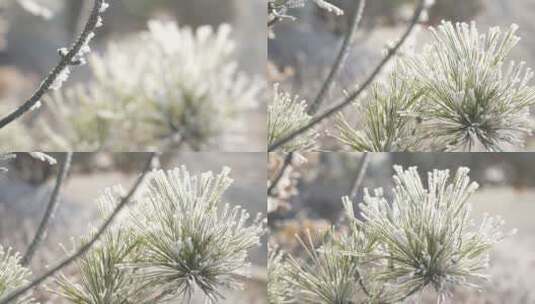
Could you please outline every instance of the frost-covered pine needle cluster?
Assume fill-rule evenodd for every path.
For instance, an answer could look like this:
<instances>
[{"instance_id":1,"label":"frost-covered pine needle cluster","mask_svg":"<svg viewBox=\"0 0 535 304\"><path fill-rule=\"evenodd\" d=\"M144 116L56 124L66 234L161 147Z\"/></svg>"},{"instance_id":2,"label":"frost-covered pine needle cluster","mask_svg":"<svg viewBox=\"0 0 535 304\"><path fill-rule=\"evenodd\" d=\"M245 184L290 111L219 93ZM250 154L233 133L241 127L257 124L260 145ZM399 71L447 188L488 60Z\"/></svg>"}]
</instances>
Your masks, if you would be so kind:
<instances>
[{"instance_id":1,"label":"frost-covered pine needle cluster","mask_svg":"<svg viewBox=\"0 0 535 304\"><path fill-rule=\"evenodd\" d=\"M308 105L305 100L300 100L298 96L293 96L281 90L278 84L274 84L274 94L272 102L268 105L268 145L271 145L281 139L293 132L308 124L312 118L307 112ZM316 140L319 133L315 130L311 130L294 139L281 147L284 152L302 151L313 150L316 145Z\"/></svg>"},{"instance_id":2,"label":"frost-covered pine needle cluster","mask_svg":"<svg viewBox=\"0 0 535 304\"><path fill-rule=\"evenodd\" d=\"M139 279L131 269L127 269L121 266L137 258L139 251L139 238L132 231L128 224L124 222L124 218L116 221L87 254L79 258L76 262L78 278L74 281L62 273L56 280L58 287L52 290L70 303L82 304L103 303L128 303L135 299L142 304L150 304L150 296L155 293L145 288L145 284ZM97 200L101 218L106 219L125 193L121 187L113 187L105 190ZM77 243L83 244L93 237L93 232L86 237L82 237Z\"/></svg>"},{"instance_id":3,"label":"frost-covered pine needle cluster","mask_svg":"<svg viewBox=\"0 0 535 304\"><path fill-rule=\"evenodd\" d=\"M230 26L222 25L215 29L210 26L202 26L196 29L187 27L179 28L175 22L149 21L147 31L124 41L111 43L104 55L95 55L89 58L94 80L88 84L69 88L50 97L52 112L58 116L53 124L45 127L47 137L52 138L54 146L82 149L109 148L127 150L159 146L164 142L185 142L197 149L202 146L220 139L221 135L239 126L239 120L235 119L237 114L256 106L257 95L261 88L260 83L239 71L235 56L235 43L232 39Z\"/></svg>"},{"instance_id":4,"label":"frost-covered pine needle cluster","mask_svg":"<svg viewBox=\"0 0 535 304\"><path fill-rule=\"evenodd\" d=\"M260 245L260 236L263 231L262 220L259 215L249 226L249 213L241 207L222 203L222 196L233 181L229 178L230 168L225 168L216 177L210 172L197 176L192 176L184 167L167 172L161 171L155 173L148 187L147 200L140 204L139 211L133 217L133 222L142 241L144 250L140 261L133 266L138 269L145 280L164 290L168 290L175 296L189 298L197 289L205 294L206 298L214 303L221 298L221 290L229 288L234 289L240 287L240 278L247 275L247 253L249 249Z\"/></svg>"},{"instance_id":5,"label":"frost-covered pine needle cluster","mask_svg":"<svg viewBox=\"0 0 535 304\"><path fill-rule=\"evenodd\" d=\"M362 220L358 220L365 234L371 238L379 240L376 254L385 267L375 275L377 279L386 283L396 282L398 294L408 293L413 290L431 286L443 296L455 286L476 287L487 277L484 272L488 267L490 249L507 235L501 231L504 222L501 218L486 216L478 225L471 217L471 207L468 201L473 193L477 190L478 184L470 181L468 168L459 168L454 176L450 177L449 170L435 170L428 173L427 188L423 183L416 168L412 167L407 170L395 165L396 174L394 178L395 187L392 202L385 199L380 188L372 195L365 191L364 204L360 204ZM352 203L344 197L346 208Z\"/></svg>"},{"instance_id":6,"label":"frost-covered pine needle cluster","mask_svg":"<svg viewBox=\"0 0 535 304\"><path fill-rule=\"evenodd\" d=\"M403 72L400 68L389 74L387 83L375 83L370 90L368 98L361 104L355 106L355 110L362 114L363 112L361 126L356 130L347 120L343 115L339 115L337 126L339 132L338 139L353 150L358 151L406 151L415 150L419 147L418 140L415 139L414 129L418 126L417 121L414 116L409 114L416 111L419 107L420 95L418 89L406 81L401 79Z\"/></svg>"},{"instance_id":7,"label":"frost-covered pine needle cluster","mask_svg":"<svg viewBox=\"0 0 535 304\"><path fill-rule=\"evenodd\" d=\"M323 244L317 249L309 235L308 242L301 241L306 254L303 258L290 257L275 260L284 271L278 270L277 278L290 286L285 289L291 291L291 297L280 298L280 292L269 294L274 303L319 303L323 304L372 302L377 303L398 303L411 299L427 288L434 288L439 302L443 302L450 295L453 288L479 288L488 277L486 271L489 265L489 254L495 244L511 234L502 232L504 221L499 217L484 216L479 223L471 217L471 207L468 201L478 187L477 183L470 181L467 168L459 168L455 175L451 177L448 170L435 170L428 173L426 185L422 180L416 168L403 169L395 165L393 197L387 200L381 188L375 190L373 195L365 190L364 203L359 205L359 214L355 214L352 201L347 197L342 198L345 207L348 227L339 231L332 230L324 239Z\"/></svg>"},{"instance_id":8,"label":"frost-covered pine needle cluster","mask_svg":"<svg viewBox=\"0 0 535 304\"><path fill-rule=\"evenodd\" d=\"M535 103L535 88L529 84L534 72L523 63L508 62L507 59L511 51L520 40L515 34L518 28L515 24L503 32L497 27L492 28L485 34L480 34L474 23L470 24L461 23L454 25L450 23L443 23L440 27L431 30L433 34L433 42L426 47L422 55L408 61L419 77L421 86L425 93L425 102L431 105L422 108L423 132L435 138L433 144L444 147L448 150L476 150L501 151L509 145L514 147L522 145L525 135L530 133L532 128L529 116L529 106Z\"/></svg>"},{"instance_id":9,"label":"frost-covered pine needle cluster","mask_svg":"<svg viewBox=\"0 0 535 304\"><path fill-rule=\"evenodd\" d=\"M508 59L511 51L521 39L515 34L518 28L515 24L505 31L495 26L483 34L478 31L475 24L443 22L439 27L430 29L432 41L426 45L422 51L399 59L394 68L405 71L384 82L386 95L373 93L374 88L365 103L373 108L366 111L358 132L346 123L340 125L342 142L359 151L402 151L406 150L423 151L497 151L512 150L523 146L525 137L532 132L533 124L530 114L529 107L535 103L535 87L529 84L533 77L533 72L524 62L516 63ZM392 133L391 128L403 121L407 121L410 116L419 123L403 129L409 132ZM391 142L405 143L412 138L419 144L412 147L401 145L387 145ZM407 100L412 100L412 106L407 107ZM385 99L390 101L390 106L385 106ZM385 143L380 145L372 143Z\"/></svg>"},{"instance_id":10,"label":"frost-covered pine needle cluster","mask_svg":"<svg viewBox=\"0 0 535 304\"><path fill-rule=\"evenodd\" d=\"M358 257L343 253L337 242L328 235L321 247L315 248L310 232L308 232L306 241L299 238L299 240L306 253L305 259L297 259L290 255L289 256L286 263L287 274L283 279L288 282L292 282L293 296L293 303L328 303L332 304L339 303L354 303L359 299L360 287L356 283L360 277L359 267L361 266ZM331 230L331 235L335 232Z\"/></svg>"},{"instance_id":11,"label":"frost-covered pine needle cluster","mask_svg":"<svg viewBox=\"0 0 535 304\"><path fill-rule=\"evenodd\" d=\"M168 171L161 170L153 172L142 195L136 199L136 204L118 221L110 232L78 264L82 279L78 282L71 282L64 276L58 280L62 295L73 303L167 303L172 300L187 303L195 296L200 296L210 303L216 303L223 298L224 291L239 288L243 280L248 274L248 250L260 244L260 238L264 231L264 224L261 215L251 221L248 212L239 206L232 206L222 202L224 193L233 182L229 175L230 169L225 168L217 176L209 172L199 175L191 175L186 168L182 167ZM117 190L108 190L100 200L102 205L109 210L113 209L121 192Z\"/></svg>"},{"instance_id":12,"label":"frost-covered pine needle cluster","mask_svg":"<svg viewBox=\"0 0 535 304\"><path fill-rule=\"evenodd\" d=\"M26 268L20 265L21 256L17 253L13 253L11 248L6 249L0 245L0 298L16 290L26 284L31 277L30 271ZM31 304L36 303L30 295L24 295L13 301L13 304Z\"/></svg>"},{"instance_id":13,"label":"frost-covered pine needle cluster","mask_svg":"<svg viewBox=\"0 0 535 304\"><path fill-rule=\"evenodd\" d=\"M285 253L277 248L270 248L268 253L267 272L269 279L267 285L268 298L269 304L276 304L291 303L292 294L293 294L291 285L285 279L286 273L285 269L286 265L284 260L286 255Z\"/></svg>"}]
</instances>

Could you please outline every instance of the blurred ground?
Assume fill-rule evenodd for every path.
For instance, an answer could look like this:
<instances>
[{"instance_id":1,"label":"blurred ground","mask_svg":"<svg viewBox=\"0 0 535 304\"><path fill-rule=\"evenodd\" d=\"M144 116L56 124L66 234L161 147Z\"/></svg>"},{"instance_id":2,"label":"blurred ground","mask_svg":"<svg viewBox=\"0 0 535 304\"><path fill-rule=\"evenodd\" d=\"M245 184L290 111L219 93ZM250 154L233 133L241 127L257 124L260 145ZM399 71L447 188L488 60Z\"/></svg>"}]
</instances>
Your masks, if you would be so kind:
<instances>
[{"instance_id":1,"label":"blurred ground","mask_svg":"<svg viewBox=\"0 0 535 304\"><path fill-rule=\"evenodd\" d=\"M107 154L102 154L94 160L87 154L75 156L71 175L64 186L62 200L56 215L51 224L47 239L33 261L31 269L37 274L45 270L46 266L55 263L65 256L64 250L57 244L63 243L67 248L71 248L71 238L87 233L90 223L95 224L96 214L95 199L105 188L120 184L126 189L131 185L144 162L146 155L141 154L114 154L112 162ZM38 163L24 169L16 162L17 168L11 167L9 172L0 176L0 245L13 247L19 251L24 251L42 215L55 179L55 172L46 172L49 166ZM162 156L163 168L170 169L185 164L193 175L210 170L217 174L224 165L232 169L231 176L235 181L225 196L225 200L232 204L240 204L253 215L259 212L265 214L265 182L266 178L264 153L185 153L176 155L168 154ZM250 256L254 266L252 279L246 282L245 292L227 294L229 303L265 304L265 268L267 248L265 244L261 247L251 251ZM40 300L44 303L62 303L59 299L49 298L50 294L43 292ZM53 284L49 284L49 288L54 288Z\"/></svg>"}]
</instances>

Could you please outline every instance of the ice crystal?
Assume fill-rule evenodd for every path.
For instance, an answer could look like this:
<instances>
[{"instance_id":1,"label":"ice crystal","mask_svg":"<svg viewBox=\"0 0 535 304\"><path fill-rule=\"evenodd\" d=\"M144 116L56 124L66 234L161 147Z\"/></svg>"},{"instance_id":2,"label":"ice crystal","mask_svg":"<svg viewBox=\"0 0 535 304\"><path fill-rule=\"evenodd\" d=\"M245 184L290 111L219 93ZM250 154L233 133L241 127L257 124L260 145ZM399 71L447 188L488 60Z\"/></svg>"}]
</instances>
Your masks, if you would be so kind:
<instances>
[{"instance_id":1,"label":"ice crystal","mask_svg":"<svg viewBox=\"0 0 535 304\"><path fill-rule=\"evenodd\" d=\"M53 90L59 90L68 79L70 75L71 72L70 67L65 67L58 75L50 87Z\"/></svg>"},{"instance_id":2,"label":"ice crystal","mask_svg":"<svg viewBox=\"0 0 535 304\"><path fill-rule=\"evenodd\" d=\"M98 11L96 12L96 16L92 15L83 31L77 41L72 48L73 49L61 48L57 51L62 58L63 63L57 66L62 68L58 71L49 87L52 90L59 90L68 79L71 73L71 66L77 66L85 63L85 56L91 52L91 49L89 45L91 41L95 36L94 29L102 25L102 18L101 14L103 14L109 5L106 1L100 1L95 3L97 6L100 2L100 7L97 7ZM72 56L68 58L64 58L69 55L69 52L73 52ZM46 84L50 78L48 78L42 83ZM96 23L92 23L94 18L96 18ZM55 69L54 71L51 75L55 75Z\"/></svg>"}]
</instances>

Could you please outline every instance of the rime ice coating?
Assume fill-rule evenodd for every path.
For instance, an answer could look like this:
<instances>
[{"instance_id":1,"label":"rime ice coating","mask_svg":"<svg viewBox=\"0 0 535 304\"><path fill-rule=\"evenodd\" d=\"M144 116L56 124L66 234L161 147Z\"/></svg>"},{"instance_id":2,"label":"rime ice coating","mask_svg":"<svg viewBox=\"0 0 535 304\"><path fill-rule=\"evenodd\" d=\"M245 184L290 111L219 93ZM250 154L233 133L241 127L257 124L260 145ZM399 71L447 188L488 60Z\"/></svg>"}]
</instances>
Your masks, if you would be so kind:
<instances>
[{"instance_id":1,"label":"rime ice coating","mask_svg":"<svg viewBox=\"0 0 535 304\"><path fill-rule=\"evenodd\" d=\"M199 289L209 302L216 303L221 297L221 289L240 287L240 276L247 275L247 251L260 244L260 236L263 232L262 218L258 216L251 225L247 224L250 214L239 206L232 207L228 204L222 204L222 195L234 181L229 177L230 169L225 167L217 176L209 172L192 177L184 166L170 171L155 171L147 189L147 200L140 205L140 209L133 217L133 223L144 244L144 256L132 266L137 267L145 280L164 290L175 290L174 295L188 299Z\"/></svg>"},{"instance_id":2,"label":"rime ice coating","mask_svg":"<svg viewBox=\"0 0 535 304\"><path fill-rule=\"evenodd\" d=\"M535 88L529 84L533 77L533 71L523 63L507 62L510 52L520 40L516 33L518 27L514 24L504 31L497 27L493 27L486 33L480 34L475 24L443 22L438 28L431 28L434 40L426 46L422 54L415 55L406 62L413 70L423 94L421 113L423 136L433 138L431 145L450 151L501 151L523 146L525 137L531 133L533 124L529 117L529 107L535 103Z\"/></svg>"},{"instance_id":3,"label":"rime ice coating","mask_svg":"<svg viewBox=\"0 0 535 304\"><path fill-rule=\"evenodd\" d=\"M523 148L526 137L532 133L534 124L530 116L530 106L535 105L535 88L531 83L534 73L524 62L516 63L508 60L509 55L520 39L516 34L518 27L513 24L506 31L494 26L486 33L480 33L475 24L443 22L439 27L429 29L433 39L419 52L412 53L398 59L391 74L372 89L370 94L358 103L365 106L359 127L354 129L344 118L339 125L341 142L356 151L392 152L403 151L512 151Z\"/></svg>"},{"instance_id":4,"label":"rime ice coating","mask_svg":"<svg viewBox=\"0 0 535 304\"><path fill-rule=\"evenodd\" d=\"M486 271L489 265L489 253L497 243L514 232L508 233L503 232L504 221L499 217L485 216L479 224L471 218L470 196L478 189L477 183L471 181L468 175L470 169L461 167L452 177L448 170L434 170L428 173L426 185L421 178L415 166L405 170L399 166L395 166L393 196L391 200L385 197L381 188L376 189L372 195L366 188L363 203L358 206L360 214L356 214L350 197L342 197L346 218L343 228L337 229L333 228L313 241L311 232L305 241L298 237L305 256L297 257L275 251L269 263L271 285L269 299L271 304L302 303L330 304L337 303L402 303L411 302L427 287L435 288L438 304L443 302L450 296L452 288L459 287L479 289L488 277Z\"/></svg>"},{"instance_id":5,"label":"rime ice coating","mask_svg":"<svg viewBox=\"0 0 535 304\"><path fill-rule=\"evenodd\" d=\"M50 87L50 89L55 90L59 90L68 79L71 72L70 65L79 65L79 62L85 62L84 58L91 50L89 44L96 34L91 30L102 26L103 22L101 13L102 14L108 9L109 5L106 1L101 1L100 7L97 8L98 14L94 16L94 20L93 22L90 20L81 37L79 38L83 40L80 45L76 44L70 51L66 48L62 48L58 50L59 54L62 58L69 55L69 53L77 49L77 53L73 55L72 60L60 71ZM85 31L89 30L89 32Z\"/></svg>"},{"instance_id":6,"label":"rime ice coating","mask_svg":"<svg viewBox=\"0 0 535 304\"><path fill-rule=\"evenodd\" d=\"M284 92L279 88L279 84L275 84L273 88L273 99L268 108L268 145L272 144L296 130L309 123L312 118L307 112L307 104L305 100L299 101L299 96L293 96ZM284 145L281 149L285 152L304 151L313 150L316 145L316 140L318 136L317 131L312 130Z\"/></svg>"}]
</instances>

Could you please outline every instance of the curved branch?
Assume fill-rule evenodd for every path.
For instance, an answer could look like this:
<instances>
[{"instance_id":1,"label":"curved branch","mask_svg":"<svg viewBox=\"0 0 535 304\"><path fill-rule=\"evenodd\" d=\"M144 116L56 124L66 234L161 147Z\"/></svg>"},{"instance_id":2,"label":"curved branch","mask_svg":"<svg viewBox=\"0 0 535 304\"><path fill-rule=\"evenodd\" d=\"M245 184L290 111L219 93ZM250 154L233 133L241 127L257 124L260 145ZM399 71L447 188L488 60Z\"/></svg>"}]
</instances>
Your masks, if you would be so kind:
<instances>
[{"instance_id":1,"label":"curved branch","mask_svg":"<svg viewBox=\"0 0 535 304\"><path fill-rule=\"evenodd\" d=\"M398 42L393 48L389 49L387 54L363 84L356 90L343 100L328 110L327 110L318 116L314 118L306 125L298 129L281 139L269 146L268 152L271 152L275 150L305 132L312 128L327 118L340 111L350 104L366 90L368 86L372 84L375 79L386 65L393 57L405 42L412 32L419 21L422 13L425 7L425 0L420 0L413 17L409 26Z\"/></svg>"},{"instance_id":2,"label":"curved branch","mask_svg":"<svg viewBox=\"0 0 535 304\"><path fill-rule=\"evenodd\" d=\"M54 84L70 66L79 65L80 63L79 55L83 52L86 45L92 37L94 30L100 25L101 19L101 14L106 8L108 4L103 1L105 0L96 0L89 18L82 32L76 41L69 50L63 53L60 51L61 60L58 64L49 74L40 85L35 93L22 105L4 118L0 120L0 130L17 119L29 111L39 103L42 98L51 88Z\"/></svg>"},{"instance_id":3,"label":"curved branch","mask_svg":"<svg viewBox=\"0 0 535 304\"><path fill-rule=\"evenodd\" d=\"M45 236L50 220L54 213L56 209L59 202L59 194L63 183L69 171L72 158L72 152L68 152L60 166L55 185L50 197L49 201L44 214L39 225L35 235L20 263L24 266L28 265L31 261L40 243L44 240Z\"/></svg>"},{"instance_id":4,"label":"curved branch","mask_svg":"<svg viewBox=\"0 0 535 304\"><path fill-rule=\"evenodd\" d=\"M102 235L113 222L122 209L128 204L145 178L148 173L151 169L156 153L151 153L149 159L146 164L142 174L138 178L125 197L124 196L109 216L97 231L91 240L83 245L72 255L65 259L45 273L24 286L12 292L0 299L0 304L7 304L19 297L33 288L39 285L48 278L67 266L86 253L99 239Z\"/></svg>"},{"instance_id":5,"label":"curved branch","mask_svg":"<svg viewBox=\"0 0 535 304\"><path fill-rule=\"evenodd\" d=\"M319 109L327 94L343 66L347 58L348 57L361 21L366 4L366 0L360 0L358 4L355 5L355 9L352 13L350 28L347 32L340 50L329 74L322 86L316 98L310 105L308 112L310 115L314 115Z\"/></svg>"}]
</instances>

